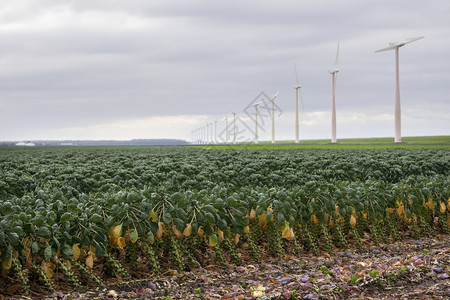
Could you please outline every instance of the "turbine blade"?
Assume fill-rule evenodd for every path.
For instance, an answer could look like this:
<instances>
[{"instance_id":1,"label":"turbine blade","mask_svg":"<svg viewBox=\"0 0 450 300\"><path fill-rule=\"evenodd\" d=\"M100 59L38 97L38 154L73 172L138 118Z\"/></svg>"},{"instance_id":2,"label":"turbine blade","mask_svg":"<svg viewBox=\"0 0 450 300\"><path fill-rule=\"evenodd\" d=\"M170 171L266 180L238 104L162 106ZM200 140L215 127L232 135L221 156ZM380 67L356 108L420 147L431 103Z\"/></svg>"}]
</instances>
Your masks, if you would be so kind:
<instances>
[{"instance_id":1,"label":"turbine blade","mask_svg":"<svg viewBox=\"0 0 450 300\"><path fill-rule=\"evenodd\" d=\"M339 51L339 43L338 41L337 50L337 51L335 63L335 69L338 69L338 65Z\"/></svg>"},{"instance_id":2,"label":"turbine blade","mask_svg":"<svg viewBox=\"0 0 450 300\"><path fill-rule=\"evenodd\" d=\"M390 46L386 48L381 49L374 52L376 53L384 51L392 50L397 48L401 46L399 45L394 45Z\"/></svg>"},{"instance_id":3,"label":"turbine blade","mask_svg":"<svg viewBox=\"0 0 450 300\"><path fill-rule=\"evenodd\" d=\"M297 85L299 85L299 82L298 75L295 62L294 61L294 66L296 77Z\"/></svg>"},{"instance_id":4,"label":"turbine blade","mask_svg":"<svg viewBox=\"0 0 450 300\"><path fill-rule=\"evenodd\" d=\"M300 98L301 102L302 110L304 113L304 105L302 93L301 88L299 90L300 94Z\"/></svg>"},{"instance_id":5,"label":"turbine blade","mask_svg":"<svg viewBox=\"0 0 450 300\"><path fill-rule=\"evenodd\" d=\"M282 89L280 89L276 94L272 96L271 100L273 100L278 96Z\"/></svg>"},{"instance_id":6,"label":"turbine blade","mask_svg":"<svg viewBox=\"0 0 450 300\"><path fill-rule=\"evenodd\" d=\"M409 38L403 41L403 44L407 44L421 39L425 37L423 36L419 37L411 38Z\"/></svg>"}]
</instances>

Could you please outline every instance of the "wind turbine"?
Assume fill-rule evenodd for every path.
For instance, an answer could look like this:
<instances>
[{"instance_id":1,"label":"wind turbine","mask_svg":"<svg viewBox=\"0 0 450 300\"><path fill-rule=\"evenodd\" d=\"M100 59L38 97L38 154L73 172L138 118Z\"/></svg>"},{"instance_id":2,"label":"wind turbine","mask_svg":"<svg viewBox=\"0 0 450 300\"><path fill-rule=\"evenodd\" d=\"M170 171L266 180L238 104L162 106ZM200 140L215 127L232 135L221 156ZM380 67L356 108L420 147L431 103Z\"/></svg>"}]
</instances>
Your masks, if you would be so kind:
<instances>
[{"instance_id":1,"label":"wind turbine","mask_svg":"<svg viewBox=\"0 0 450 300\"><path fill-rule=\"evenodd\" d=\"M274 112L274 102L276 97L278 96L282 89L280 89L277 93L272 96L269 101L272 103L272 144L276 143L275 142L275 129Z\"/></svg>"},{"instance_id":2,"label":"wind turbine","mask_svg":"<svg viewBox=\"0 0 450 300\"><path fill-rule=\"evenodd\" d=\"M227 115L222 119L226 121L225 132L225 136L226 144L228 144L228 136L229 138L228 129L228 118L229 116Z\"/></svg>"},{"instance_id":3,"label":"wind turbine","mask_svg":"<svg viewBox=\"0 0 450 300\"><path fill-rule=\"evenodd\" d=\"M258 105L262 104L261 103L257 103L251 106L255 107L255 144L258 144Z\"/></svg>"},{"instance_id":4,"label":"wind turbine","mask_svg":"<svg viewBox=\"0 0 450 300\"><path fill-rule=\"evenodd\" d=\"M232 112L233 116L234 116L233 123L233 129L234 133L233 140L233 144L236 144L236 118L237 114L236 112Z\"/></svg>"},{"instance_id":5,"label":"wind turbine","mask_svg":"<svg viewBox=\"0 0 450 300\"><path fill-rule=\"evenodd\" d=\"M396 85L395 108L395 143L401 143L401 108L400 101L399 78L399 48L405 45L423 38L425 37L423 36L419 37L411 38L398 42L391 42L389 47L385 48L375 51L376 53L384 51L391 50L395 49L395 57L396 63L395 61L396 77Z\"/></svg>"},{"instance_id":6,"label":"wind turbine","mask_svg":"<svg viewBox=\"0 0 450 300\"><path fill-rule=\"evenodd\" d=\"M335 91L337 76L338 71L339 73L338 67L339 47L339 42L338 42L336 58L335 63L335 68L328 71L332 76L332 139L331 143L336 143L336 114L335 95Z\"/></svg>"},{"instance_id":7,"label":"wind turbine","mask_svg":"<svg viewBox=\"0 0 450 300\"><path fill-rule=\"evenodd\" d=\"M215 139L214 137L214 143L217 144L217 120L214 121L215 126L214 129L215 129L214 134Z\"/></svg>"},{"instance_id":8,"label":"wind turbine","mask_svg":"<svg viewBox=\"0 0 450 300\"><path fill-rule=\"evenodd\" d=\"M294 61L294 66L296 77L296 83L297 83L294 87L294 88L296 91L296 111L295 130L295 143L299 143L299 111L298 104L299 92L300 94L301 103L302 107L302 111L304 110L303 103L303 99L301 91L301 86L299 82L298 75L295 63Z\"/></svg>"},{"instance_id":9,"label":"wind turbine","mask_svg":"<svg viewBox=\"0 0 450 300\"><path fill-rule=\"evenodd\" d=\"M213 124L215 123L210 123L210 144L214 144L213 131Z\"/></svg>"}]
</instances>

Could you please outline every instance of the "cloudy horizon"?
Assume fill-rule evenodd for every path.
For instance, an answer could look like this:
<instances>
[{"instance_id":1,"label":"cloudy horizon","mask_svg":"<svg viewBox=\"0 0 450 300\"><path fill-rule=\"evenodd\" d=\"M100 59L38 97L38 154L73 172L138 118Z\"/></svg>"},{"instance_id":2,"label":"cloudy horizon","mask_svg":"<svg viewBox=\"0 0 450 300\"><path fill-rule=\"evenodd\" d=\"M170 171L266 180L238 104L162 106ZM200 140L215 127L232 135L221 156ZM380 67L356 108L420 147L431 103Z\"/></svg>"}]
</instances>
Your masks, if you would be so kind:
<instances>
[{"instance_id":1,"label":"cloudy horizon","mask_svg":"<svg viewBox=\"0 0 450 300\"><path fill-rule=\"evenodd\" d=\"M334 68L337 43L340 43L339 70L336 91L337 121L337 138L378 137L393 137L395 84L394 51L374 53L391 42L422 35L426 38L400 48L400 90L402 105L402 136L449 135L450 121L450 39L450 3L446 1L385 1L363 2L354 0L340 1L323 0L311 2L287 1L277 3L270 1L222 2L200 1L89 1L23 0L2 5L0 12L0 141L41 140L61 140L161 138L192 139L192 131L208 123L217 121L219 134L225 127L224 117L235 110L249 128L244 135L251 140L254 123L244 110L261 91L270 96L283 87L276 101L280 111L276 117L276 137L280 140L294 140L295 100L293 61L297 65L304 101L304 110L300 114L300 139L325 139L331 137L331 77L327 70ZM260 140L270 140L270 126L268 116L260 133Z\"/></svg>"}]
</instances>

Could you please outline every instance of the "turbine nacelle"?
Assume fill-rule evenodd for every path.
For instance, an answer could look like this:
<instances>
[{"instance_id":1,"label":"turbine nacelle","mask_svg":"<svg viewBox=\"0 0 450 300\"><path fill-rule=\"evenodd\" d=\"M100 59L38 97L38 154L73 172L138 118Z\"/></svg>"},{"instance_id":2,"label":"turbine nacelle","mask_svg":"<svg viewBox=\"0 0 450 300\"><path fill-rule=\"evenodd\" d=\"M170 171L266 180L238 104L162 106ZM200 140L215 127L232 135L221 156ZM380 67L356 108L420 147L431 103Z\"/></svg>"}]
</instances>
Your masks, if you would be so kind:
<instances>
[{"instance_id":1,"label":"turbine nacelle","mask_svg":"<svg viewBox=\"0 0 450 300\"><path fill-rule=\"evenodd\" d=\"M394 42L390 42L389 44L390 46L386 48L385 48L375 51L376 53L384 51L396 49L405 45L421 39L425 37L424 36L420 36L422 37L409 38L402 41Z\"/></svg>"},{"instance_id":2,"label":"turbine nacelle","mask_svg":"<svg viewBox=\"0 0 450 300\"><path fill-rule=\"evenodd\" d=\"M340 71L338 69L334 69L332 70L328 70L329 73L332 74L338 73Z\"/></svg>"},{"instance_id":3,"label":"turbine nacelle","mask_svg":"<svg viewBox=\"0 0 450 300\"><path fill-rule=\"evenodd\" d=\"M302 87L299 83L298 85L293 86L294 89L300 89Z\"/></svg>"}]
</instances>

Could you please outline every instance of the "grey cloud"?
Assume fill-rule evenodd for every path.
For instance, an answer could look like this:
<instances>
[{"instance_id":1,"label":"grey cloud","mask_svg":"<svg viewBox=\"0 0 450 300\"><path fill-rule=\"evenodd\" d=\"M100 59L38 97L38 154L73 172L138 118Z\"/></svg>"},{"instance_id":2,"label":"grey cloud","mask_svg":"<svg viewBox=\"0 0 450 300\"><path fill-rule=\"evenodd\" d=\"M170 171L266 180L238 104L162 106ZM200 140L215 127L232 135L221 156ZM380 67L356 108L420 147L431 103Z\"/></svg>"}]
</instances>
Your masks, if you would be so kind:
<instances>
[{"instance_id":1,"label":"grey cloud","mask_svg":"<svg viewBox=\"0 0 450 300\"><path fill-rule=\"evenodd\" d=\"M34 120L28 126L42 125L43 130L56 127L91 125L136 117L188 114L225 114L229 111L242 109L261 91L271 94L285 86L278 100L285 111L294 110L294 92L291 86L296 82L292 62L296 62L303 87L306 109L311 112L329 110L331 105L331 79L327 71L333 66L337 41L341 42L340 69L337 86L337 110L358 110L362 112L374 109L389 115L393 109L394 87L394 52L374 53L377 49L387 46L388 42L424 34L426 39L400 49L401 95L405 110L426 103L448 109L450 45L448 41L450 5L442 1L409 1L408 5L390 1L363 2L359 1L286 1L278 4L271 1L222 2L200 1L45 1L17 1L0 9L0 99L1 117L0 140L5 128L26 128L28 121L23 121L19 126L16 115L21 115L26 120Z\"/></svg>"}]
</instances>

